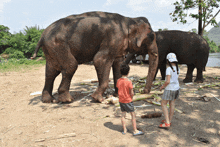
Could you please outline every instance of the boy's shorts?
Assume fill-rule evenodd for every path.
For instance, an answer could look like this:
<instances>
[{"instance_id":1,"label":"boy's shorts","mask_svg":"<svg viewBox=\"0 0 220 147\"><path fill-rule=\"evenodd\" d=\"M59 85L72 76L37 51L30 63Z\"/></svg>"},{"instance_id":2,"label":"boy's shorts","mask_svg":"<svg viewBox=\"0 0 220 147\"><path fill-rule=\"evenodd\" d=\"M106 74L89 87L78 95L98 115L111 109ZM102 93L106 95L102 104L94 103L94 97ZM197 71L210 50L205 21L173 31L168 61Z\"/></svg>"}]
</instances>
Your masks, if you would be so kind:
<instances>
[{"instance_id":1,"label":"boy's shorts","mask_svg":"<svg viewBox=\"0 0 220 147\"><path fill-rule=\"evenodd\" d=\"M174 100L178 98L179 96L179 94L180 90L174 90L176 91L168 90L164 90L163 97L162 95L162 100Z\"/></svg>"},{"instance_id":2,"label":"boy's shorts","mask_svg":"<svg viewBox=\"0 0 220 147\"><path fill-rule=\"evenodd\" d=\"M131 103L120 103L121 111L124 112L134 112L134 107L133 102L129 102Z\"/></svg>"}]
</instances>

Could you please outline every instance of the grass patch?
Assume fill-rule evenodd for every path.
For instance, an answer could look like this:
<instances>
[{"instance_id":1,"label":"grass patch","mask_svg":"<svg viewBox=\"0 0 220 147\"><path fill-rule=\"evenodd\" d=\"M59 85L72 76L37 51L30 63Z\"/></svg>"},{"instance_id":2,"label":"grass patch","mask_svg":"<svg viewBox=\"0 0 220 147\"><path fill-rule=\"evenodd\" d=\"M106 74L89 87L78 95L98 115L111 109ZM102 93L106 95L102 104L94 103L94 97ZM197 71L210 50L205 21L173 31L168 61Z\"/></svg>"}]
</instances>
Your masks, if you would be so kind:
<instances>
[{"instance_id":1,"label":"grass patch","mask_svg":"<svg viewBox=\"0 0 220 147\"><path fill-rule=\"evenodd\" d=\"M46 60L40 60L40 61L25 59L11 59L7 60L1 60L0 65L0 72L2 73L12 71L26 71L36 67L39 67L46 64Z\"/></svg>"}]
</instances>

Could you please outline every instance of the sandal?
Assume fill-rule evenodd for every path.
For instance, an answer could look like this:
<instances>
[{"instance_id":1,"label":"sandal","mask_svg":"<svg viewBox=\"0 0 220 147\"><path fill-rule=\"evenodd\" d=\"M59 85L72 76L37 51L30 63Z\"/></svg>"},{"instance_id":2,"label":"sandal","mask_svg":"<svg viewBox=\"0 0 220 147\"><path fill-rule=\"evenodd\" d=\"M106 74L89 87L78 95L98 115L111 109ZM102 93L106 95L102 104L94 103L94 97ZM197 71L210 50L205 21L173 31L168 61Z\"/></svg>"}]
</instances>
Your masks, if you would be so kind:
<instances>
[{"instance_id":1,"label":"sandal","mask_svg":"<svg viewBox=\"0 0 220 147\"><path fill-rule=\"evenodd\" d=\"M165 123L167 121L165 119L161 121L161 123Z\"/></svg>"},{"instance_id":2,"label":"sandal","mask_svg":"<svg viewBox=\"0 0 220 147\"><path fill-rule=\"evenodd\" d=\"M159 125L159 128L169 128L170 126L170 124L169 124L165 122L165 123Z\"/></svg>"},{"instance_id":3,"label":"sandal","mask_svg":"<svg viewBox=\"0 0 220 147\"><path fill-rule=\"evenodd\" d=\"M133 134L133 136L141 135L145 134L141 131L137 132L139 133Z\"/></svg>"},{"instance_id":4,"label":"sandal","mask_svg":"<svg viewBox=\"0 0 220 147\"><path fill-rule=\"evenodd\" d=\"M161 123L165 123L167 121L165 119L161 121ZM171 126L171 123L170 124Z\"/></svg>"}]
</instances>

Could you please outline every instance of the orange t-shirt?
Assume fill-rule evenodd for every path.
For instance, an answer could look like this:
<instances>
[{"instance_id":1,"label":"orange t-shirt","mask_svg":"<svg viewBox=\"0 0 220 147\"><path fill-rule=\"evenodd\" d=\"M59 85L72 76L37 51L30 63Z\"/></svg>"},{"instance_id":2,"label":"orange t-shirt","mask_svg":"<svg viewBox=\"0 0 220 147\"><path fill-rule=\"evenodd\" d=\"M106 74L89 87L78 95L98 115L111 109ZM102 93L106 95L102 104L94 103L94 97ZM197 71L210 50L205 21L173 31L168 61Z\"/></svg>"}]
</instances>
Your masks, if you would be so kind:
<instances>
[{"instance_id":1,"label":"orange t-shirt","mask_svg":"<svg viewBox=\"0 0 220 147\"><path fill-rule=\"evenodd\" d=\"M132 102L132 99L130 93L131 89L133 89L133 87L132 83L129 79L125 78L122 78L118 79L116 87L118 88L119 102L124 103L128 103Z\"/></svg>"}]
</instances>

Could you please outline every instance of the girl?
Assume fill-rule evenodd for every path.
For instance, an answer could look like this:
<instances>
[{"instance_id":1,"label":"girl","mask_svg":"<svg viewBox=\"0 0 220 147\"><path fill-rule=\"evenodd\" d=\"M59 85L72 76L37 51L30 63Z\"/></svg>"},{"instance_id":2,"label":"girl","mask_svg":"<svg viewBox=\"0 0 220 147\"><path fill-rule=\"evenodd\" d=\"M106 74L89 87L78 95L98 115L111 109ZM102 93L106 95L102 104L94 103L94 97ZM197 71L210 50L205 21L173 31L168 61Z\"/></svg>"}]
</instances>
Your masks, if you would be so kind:
<instances>
[{"instance_id":1,"label":"girl","mask_svg":"<svg viewBox=\"0 0 220 147\"><path fill-rule=\"evenodd\" d=\"M178 65L176 55L173 53L169 53L167 56L167 61L169 65L169 66L166 70L166 78L165 83L161 86L160 90L164 89L165 88L162 98L161 105L165 120L162 120L162 124L159 125L160 128L169 128L173 117L175 106L175 101L179 96L179 83L178 79L179 73ZM168 115L167 103L169 102L170 110Z\"/></svg>"}]
</instances>

